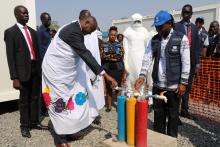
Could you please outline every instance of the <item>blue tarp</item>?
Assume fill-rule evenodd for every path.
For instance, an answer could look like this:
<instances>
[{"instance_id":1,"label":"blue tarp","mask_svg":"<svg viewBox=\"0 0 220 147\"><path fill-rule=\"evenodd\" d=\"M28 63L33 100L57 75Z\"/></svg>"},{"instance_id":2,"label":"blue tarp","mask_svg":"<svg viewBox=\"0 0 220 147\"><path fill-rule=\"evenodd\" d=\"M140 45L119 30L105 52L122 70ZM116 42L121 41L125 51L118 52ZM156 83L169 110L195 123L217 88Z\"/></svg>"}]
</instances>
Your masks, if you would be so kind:
<instances>
[{"instance_id":1,"label":"blue tarp","mask_svg":"<svg viewBox=\"0 0 220 147\"><path fill-rule=\"evenodd\" d=\"M102 32L102 37L108 37L108 32Z\"/></svg>"}]
</instances>

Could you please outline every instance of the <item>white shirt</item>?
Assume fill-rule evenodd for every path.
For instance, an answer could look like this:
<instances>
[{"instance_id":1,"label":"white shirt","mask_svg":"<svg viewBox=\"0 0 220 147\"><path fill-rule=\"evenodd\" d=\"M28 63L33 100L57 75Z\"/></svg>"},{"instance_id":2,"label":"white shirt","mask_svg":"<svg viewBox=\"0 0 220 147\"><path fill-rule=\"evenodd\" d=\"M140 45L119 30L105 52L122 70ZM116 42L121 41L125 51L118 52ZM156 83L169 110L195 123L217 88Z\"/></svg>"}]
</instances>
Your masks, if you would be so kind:
<instances>
[{"instance_id":1,"label":"white shirt","mask_svg":"<svg viewBox=\"0 0 220 147\"><path fill-rule=\"evenodd\" d=\"M209 39L208 34L203 44L205 46L209 46L209 42L208 37ZM199 34L200 35L203 29L202 27L198 32Z\"/></svg>"},{"instance_id":2,"label":"white shirt","mask_svg":"<svg viewBox=\"0 0 220 147\"><path fill-rule=\"evenodd\" d=\"M157 86L161 88L165 88L173 90L177 88L178 85L177 84L167 87L166 72L166 62L165 49L168 42L173 32L173 29L171 29L170 33L166 39L162 38L161 45L161 56L159 62L158 79L158 83L153 83ZM190 50L188 40L186 36L184 35L181 42L180 52L181 58L182 68L181 79L188 79L190 70ZM151 41L150 41L145 51L145 53L142 64L141 73L139 74L147 76L146 75L146 74L150 67L153 61L153 56L152 52ZM188 84L181 81L180 82L180 83L184 84Z\"/></svg>"},{"instance_id":3,"label":"white shirt","mask_svg":"<svg viewBox=\"0 0 220 147\"><path fill-rule=\"evenodd\" d=\"M31 48L26 35L25 33L24 26L22 24L18 23L15 24L18 26L22 33L28 46L30 52L31 58L32 61L34 59L31 51ZM29 35L32 41L31 35L29 29L27 29Z\"/></svg>"}]
</instances>

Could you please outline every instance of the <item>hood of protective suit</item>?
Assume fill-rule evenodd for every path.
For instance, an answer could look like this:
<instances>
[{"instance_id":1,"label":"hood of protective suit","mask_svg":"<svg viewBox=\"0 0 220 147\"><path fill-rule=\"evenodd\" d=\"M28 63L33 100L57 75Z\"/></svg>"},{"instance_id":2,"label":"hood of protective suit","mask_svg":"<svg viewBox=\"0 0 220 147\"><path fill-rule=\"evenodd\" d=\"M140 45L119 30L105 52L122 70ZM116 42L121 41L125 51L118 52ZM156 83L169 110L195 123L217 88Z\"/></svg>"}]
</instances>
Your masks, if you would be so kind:
<instances>
[{"instance_id":1,"label":"hood of protective suit","mask_svg":"<svg viewBox=\"0 0 220 147\"><path fill-rule=\"evenodd\" d=\"M134 28L138 28L143 26L142 22L143 16L141 15L142 14L136 13L131 16L132 22L132 27Z\"/></svg>"}]
</instances>

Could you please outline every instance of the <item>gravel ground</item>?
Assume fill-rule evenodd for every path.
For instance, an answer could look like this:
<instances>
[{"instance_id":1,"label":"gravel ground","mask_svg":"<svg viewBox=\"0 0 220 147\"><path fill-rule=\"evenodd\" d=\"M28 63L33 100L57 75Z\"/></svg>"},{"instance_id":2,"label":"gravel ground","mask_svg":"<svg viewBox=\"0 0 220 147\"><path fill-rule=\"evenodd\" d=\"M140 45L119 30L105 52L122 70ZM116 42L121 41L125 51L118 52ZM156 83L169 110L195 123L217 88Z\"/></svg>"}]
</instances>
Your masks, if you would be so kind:
<instances>
[{"instance_id":1,"label":"gravel ground","mask_svg":"<svg viewBox=\"0 0 220 147\"><path fill-rule=\"evenodd\" d=\"M0 135L1 133L0 142L0 147L25 147L29 146L34 147L54 147L53 140L50 131L32 130L31 133L32 137L29 139L24 138L20 135L19 124L19 111L18 113L16 102L9 102L5 103L0 103ZM178 147L191 147L195 146L202 147L220 147L220 124L215 123L211 121L209 121L202 119L198 119L195 121L187 119L181 118L183 125L179 127L178 143ZM110 113L106 113L103 109L100 113L102 117L102 125L92 125L86 130L86 134L82 140L75 141L71 141L70 143L72 147L104 147L99 143L112 135L114 135L117 133L116 124L117 126L116 118L117 114L114 108ZM153 122L153 113L149 113L149 128L152 128ZM42 123L44 124L48 124L49 118L45 118Z\"/></svg>"}]
</instances>

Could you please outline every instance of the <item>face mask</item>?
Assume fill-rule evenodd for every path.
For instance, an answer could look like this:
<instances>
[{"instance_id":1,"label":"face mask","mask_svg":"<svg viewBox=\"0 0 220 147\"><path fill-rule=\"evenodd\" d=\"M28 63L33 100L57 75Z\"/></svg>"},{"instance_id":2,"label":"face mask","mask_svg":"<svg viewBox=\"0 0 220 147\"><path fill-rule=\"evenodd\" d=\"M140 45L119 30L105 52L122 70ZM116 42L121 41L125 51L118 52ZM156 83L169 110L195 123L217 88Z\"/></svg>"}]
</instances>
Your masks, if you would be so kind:
<instances>
[{"instance_id":1,"label":"face mask","mask_svg":"<svg viewBox=\"0 0 220 147\"><path fill-rule=\"evenodd\" d=\"M137 13L136 13L134 14L133 14L131 18L132 18L132 26L133 28L137 28L142 27L142 15L141 15Z\"/></svg>"},{"instance_id":2,"label":"face mask","mask_svg":"<svg viewBox=\"0 0 220 147\"><path fill-rule=\"evenodd\" d=\"M133 27L138 28L138 27L142 27L142 24L140 20L137 20L133 22Z\"/></svg>"},{"instance_id":3,"label":"face mask","mask_svg":"<svg viewBox=\"0 0 220 147\"><path fill-rule=\"evenodd\" d=\"M137 28L142 27L142 24L133 24L133 27Z\"/></svg>"}]
</instances>

